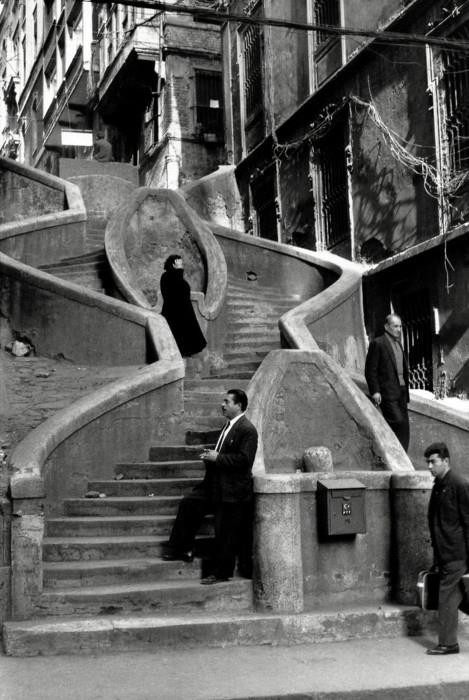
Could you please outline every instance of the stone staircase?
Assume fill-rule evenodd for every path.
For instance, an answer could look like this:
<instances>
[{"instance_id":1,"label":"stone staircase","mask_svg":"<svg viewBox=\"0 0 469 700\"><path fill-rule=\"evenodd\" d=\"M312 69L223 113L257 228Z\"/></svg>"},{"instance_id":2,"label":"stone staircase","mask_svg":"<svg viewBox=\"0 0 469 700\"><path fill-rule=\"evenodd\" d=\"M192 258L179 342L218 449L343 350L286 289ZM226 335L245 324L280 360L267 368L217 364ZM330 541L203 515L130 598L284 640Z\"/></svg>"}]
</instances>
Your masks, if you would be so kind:
<instances>
[{"instance_id":1,"label":"stone staircase","mask_svg":"<svg viewBox=\"0 0 469 700\"><path fill-rule=\"evenodd\" d=\"M149 462L116 464L114 479L93 481L88 484L89 491L106 495L102 498L84 498L64 499L64 516L47 519L43 550L44 568L44 587L39 614L59 616L143 613L226 609L245 610L251 607L250 581L234 580L222 586L223 592L200 586L199 580L209 555L212 525L208 520L197 540L197 557L193 563L166 562L161 559L162 548L168 537L181 495L198 482L203 474L203 463L197 458L200 447L175 446L170 448L152 447Z\"/></svg>"},{"instance_id":2,"label":"stone staircase","mask_svg":"<svg viewBox=\"0 0 469 700\"><path fill-rule=\"evenodd\" d=\"M4 625L4 645L7 654L20 656L61 653L85 653L108 649L137 649L147 645L180 646L202 643L213 645L249 643L260 634L273 634L275 623L253 613L251 581L237 577L214 586L200 586L200 578L209 567L213 525L209 517L198 536L194 563L166 562L161 558L163 544L167 542L180 499L203 475L203 464L198 458L203 444L212 444L223 423L220 406L223 395L231 387L246 388L253 373L270 350L280 346L277 324L279 316L298 302L256 284L230 280L228 291L228 332L225 339L225 367L205 378L190 377L191 365L189 361L185 383L185 445L151 447L147 462L116 464L114 478L89 482L87 490L103 497L64 499L62 516L47 518L43 550L44 586L36 619L22 622L9 622Z\"/></svg>"},{"instance_id":3,"label":"stone staircase","mask_svg":"<svg viewBox=\"0 0 469 700\"><path fill-rule=\"evenodd\" d=\"M40 269L65 280L75 283L104 294L113 293L114 285L111 272L104 249L104 239L107 220L105 210L87 211L86 242L87 252L79 256L64 259L58 262L41 266Z\"/></svg>"},{"instance_id":4,"label":"stone staircase","mask_svg":"<svg viewBox=\"0 0 469 700\"><path fill-rule=\"evenodd\" d=\"M113 284L109 266L104 249L93 251L80 256L64 259L56 263L41 266L40 269L60 278L88 288L101 293L107 293Z\"/></svg>"}]
</instances>

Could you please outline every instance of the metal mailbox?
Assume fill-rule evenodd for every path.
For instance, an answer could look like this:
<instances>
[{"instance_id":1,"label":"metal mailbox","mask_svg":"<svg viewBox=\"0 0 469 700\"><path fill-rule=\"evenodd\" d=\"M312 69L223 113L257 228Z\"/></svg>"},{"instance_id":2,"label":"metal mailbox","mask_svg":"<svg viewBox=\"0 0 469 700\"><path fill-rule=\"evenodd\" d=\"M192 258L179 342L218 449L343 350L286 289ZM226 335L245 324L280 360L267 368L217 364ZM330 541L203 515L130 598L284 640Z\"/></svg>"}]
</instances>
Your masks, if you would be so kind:
<instances>
[{"instance_id":1,"label":"metal mailbox","mask_svg":"<svg viewBox=\"0 0 469 700\"><path fill-rule=\"evenodd\" d=\"M338 535L352 535L366 532L365 485L353 478L341 479L317 480L317 495L318 529L320 534L329 536Z\"/></svg>"}]
</instances>

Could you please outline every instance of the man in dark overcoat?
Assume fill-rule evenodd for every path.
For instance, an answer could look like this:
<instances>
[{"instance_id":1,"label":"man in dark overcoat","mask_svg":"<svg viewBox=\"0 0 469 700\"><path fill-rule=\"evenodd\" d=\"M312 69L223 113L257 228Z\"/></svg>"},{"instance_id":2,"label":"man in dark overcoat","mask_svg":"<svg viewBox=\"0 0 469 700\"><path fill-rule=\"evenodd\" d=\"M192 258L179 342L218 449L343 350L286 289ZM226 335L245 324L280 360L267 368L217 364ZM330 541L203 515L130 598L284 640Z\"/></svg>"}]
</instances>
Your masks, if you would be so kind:
<instances>
[{"instance_id":1,"label":"man in dark overcoat","mask_svg":"<svg viewBox=\"0 0 469 700\"><path fill-rule=\"evenodd\" d=\"M169 546L162 559L192 561L195 537L205 515L209 513L214 513L215 541L215 552L213 573L201 580L204 585L229 580L233 575L237 553L243 552L242 566L249 571L250 542L246 541L251 535L252 500L253 496L252 471L258 440L257 430L245 415L248 401L245 392L239 389L230 389L222 401L222 412L227 420L214 449L205 449L200 456L205 464L205 477L181 503L169 540Z\"/></svg>"},{"instance_id":2,"label":"man in dark overcoat","mask_svg":"<svg viewBox=\"0 0 469 700\"><path fill-rule=\"evenodd\" d=\"M394 314L390 314L385 319L384 334L371 341L366 358L365 369L365 374L370 394L375 406L380 408L383 416L399 440L404 450L408 451L409 441L409 419L407 405L409 401L409 386L408 363L401 341L402 326L400 317Z\"/></svg>"},{"instance_id":3,"label":"man in dark overcoat","mask_svg":"<svg viewBox=\"0 0 469 700\"><path fill-rule=\"evenodd\" d=\"M447 445L443 442L436 442L427 447L424 454L430 472L435 479L430 498L428 514L429 525L434 555L434 569L438 571L440 579L438 612L439 624L438 646L426 650L432 655L442 655L459 653L459 646L457 637L458 619L458 609L468 612L467 604L462 577L468 571L469 553L469 480L451 470L449 462L450 457Z\"/></svg>"}]
</instances>

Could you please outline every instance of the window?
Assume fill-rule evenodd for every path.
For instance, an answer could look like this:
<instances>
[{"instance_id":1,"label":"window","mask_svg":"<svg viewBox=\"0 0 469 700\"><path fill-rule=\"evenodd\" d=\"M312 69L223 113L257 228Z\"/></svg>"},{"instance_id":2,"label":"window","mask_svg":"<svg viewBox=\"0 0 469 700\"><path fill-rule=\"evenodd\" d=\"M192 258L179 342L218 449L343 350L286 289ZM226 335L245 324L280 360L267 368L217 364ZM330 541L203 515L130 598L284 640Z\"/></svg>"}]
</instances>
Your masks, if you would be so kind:
<instances>
[{"instance_id":1,"label":"window","mask_svg":"<svg viewBox=\"0 0 469 700\"><path fill-rule=\"evenodd\" d=\"M278 240L278 214L276 194L276 174L275 165L273 164L264 170L251 178L250 188L251 188L252 203L256 213L255 231L260 237L276 241Z\"/></svg>"},{"instance_id":2,"label":"window","mask_svg":"<svg viewBox=\"0 0 469 700\"><path fill-rule=\"evenodd\" d=\"M204 139L218 141L223 140L223 121L222 98L222 81L220 72L211 71L196 70L195 77L195 114L196 130L200 132Z\"/></svg>"},{"instance_id":3,"label":"window","mask_svg":"<svg viewBox=\"0 0 469 700\"><path fill-rule=\"evenodd\" d=\"M316 0L314 4L314 23L318 25L340 26L341 22L340 13L340 0ZM326 32L318 31L316 34L316 50L332 39L333 41L335 36Z\"/></svg>"},{"instance_id":4,"label":"window","mask_svg":"<svg viewBox=\"0 0 469 700\"><path fill-rule=\"evenodd\" d=\"M263 43L260 25L251 25L244 31L242 39L242 48L244 63L244 89L245 117L247 122L255 117L263 108L263 80L262 69Z\"/></svg>"},{"instance_id":5,"label":"window","mask_svg":"<svg viewBox=\"0 0 469 700\"><path fill-rule=\"evenodd\" d=\"M316 198L318 202L319 219L317 223L319 228L318 235L319 248L329 250L347 242L350 237L350 220L348 194L348 179L346 163L347 127L348 123L346 119L340 117L325 136L315 144L314 153L316 189Z\"/></svg>"},{"instance_id":6,"label":"window","mask_svg":"<svg viewBox=\"0 0 469 700\"><path fill-rule=\"evenodd\" d=\"M442 71L439 96L442 115L442 156L443 162L451 177L469 175L469 55L463 52L443 51L439 58L440 67ZM456 223L469 220L469 208L465 203L469 189L467 182L463 182L455 196L450 199L449 215L452 223ZM469 40L469 22L466 23L451 35L451 39Z\"/></svg>"}]
</instances>

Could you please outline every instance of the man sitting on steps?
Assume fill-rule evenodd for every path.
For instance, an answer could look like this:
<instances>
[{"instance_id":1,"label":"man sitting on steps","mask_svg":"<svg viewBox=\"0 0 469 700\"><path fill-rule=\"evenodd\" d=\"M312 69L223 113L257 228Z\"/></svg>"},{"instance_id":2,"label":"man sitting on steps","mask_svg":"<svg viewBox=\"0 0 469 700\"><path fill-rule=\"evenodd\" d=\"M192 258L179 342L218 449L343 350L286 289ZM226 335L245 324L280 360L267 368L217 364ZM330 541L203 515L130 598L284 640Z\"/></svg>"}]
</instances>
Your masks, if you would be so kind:
<instances>
[{"instance_id":1,"label":"man sitting on steps","mask_svg":"<svg viewBox=\"0 0 469 700\"><path fill-rule=\"evenodd\" d=\"M222 412L227 420L214 449L205 449L200 456L205 464L205 475L203 481L181 502L169 541L169 546L162 558L167 561L175 560L192 561L195 537L206 514L214 513L215 547L214 566L212 574L202 579L202 584L211 585L233 577L236 555L244 550L244 561L240 562L248 575L250 566L252 499L252 468L257 448L258 437L256 428L245 416L248 400L245 392L239 389L230 389L222 401Z\"/></svg>"}]
</instances>

